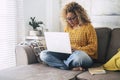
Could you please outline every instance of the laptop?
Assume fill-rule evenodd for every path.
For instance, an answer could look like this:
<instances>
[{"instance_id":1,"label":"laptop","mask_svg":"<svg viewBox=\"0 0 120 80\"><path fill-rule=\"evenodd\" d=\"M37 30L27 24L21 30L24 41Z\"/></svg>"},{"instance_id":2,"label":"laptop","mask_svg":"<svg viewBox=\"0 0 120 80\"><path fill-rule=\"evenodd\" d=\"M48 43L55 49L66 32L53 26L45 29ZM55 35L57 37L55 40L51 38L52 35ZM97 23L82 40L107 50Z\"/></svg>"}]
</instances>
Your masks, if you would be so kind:
<instances>
[{"instance_id":1,"label":"laptop","mask_svg":"<svg viewBox=\"0 0 120 80\"><path fill-rule=\"evenodd\" d=\"M71 48L69 36L69 33L63 32L44 32L45 39L47 50L50 51L64 53L68 53L68 54L72 53Z\"/></svg>"}]
</instances>

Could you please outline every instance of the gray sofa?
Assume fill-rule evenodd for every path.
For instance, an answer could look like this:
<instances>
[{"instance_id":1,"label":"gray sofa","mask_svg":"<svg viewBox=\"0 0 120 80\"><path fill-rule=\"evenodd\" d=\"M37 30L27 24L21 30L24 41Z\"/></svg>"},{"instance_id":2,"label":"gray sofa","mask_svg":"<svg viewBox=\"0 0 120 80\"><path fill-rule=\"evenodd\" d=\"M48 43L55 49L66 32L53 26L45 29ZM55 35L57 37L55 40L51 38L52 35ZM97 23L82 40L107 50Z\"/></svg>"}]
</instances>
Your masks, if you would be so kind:
<instances>
[{"instance_id":1,"label":"gray sofa","mask_svg":"<svg viewBox=\"0 0 120 80\"><path fill-rule=\"evenodd\" d=\"M118 71L107 71L107 73L106 74L96 75L92 75L87 71L81 72L83 71L76 71L66 70L62 70L50 67L44 64L38 62L33 50L28 46L18 45L20 46L16 46L16 60L17 66L15 67L0 71L0 80L70 80L68 79L74 78L73 80L106 80L120 80L120 72ZM98 39L98 59L93 61L95 62L94 63L93 67L95 66L99 66L103 64L111 58L116 53L118 48L120 48L120 28L115 28L113 29L107 28L103 27L105 28L96 28L97 35Z\"/></svg>"}]
</instances>

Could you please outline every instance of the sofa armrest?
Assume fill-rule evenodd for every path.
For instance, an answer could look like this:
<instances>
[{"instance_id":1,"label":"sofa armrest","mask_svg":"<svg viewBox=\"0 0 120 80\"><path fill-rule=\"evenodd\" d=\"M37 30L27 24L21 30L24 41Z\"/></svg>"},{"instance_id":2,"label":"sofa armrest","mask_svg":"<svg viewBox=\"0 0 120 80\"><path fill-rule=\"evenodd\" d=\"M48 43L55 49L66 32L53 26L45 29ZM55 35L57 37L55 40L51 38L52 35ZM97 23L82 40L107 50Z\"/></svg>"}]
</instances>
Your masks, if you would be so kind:
<instances>
[{"instance_id":1,"label":"sofa armrest","mask_svg":"<svg viewBox=\"0 0 120 80\"><path fill-rule=\"evenodd\" d=\"M31 47L30 47L26 45L17 45L15 49L16 57L16 64L17 66L22 65L26 65L36 63L38 63L37 59Z\"/></svg>"}]
</instances>

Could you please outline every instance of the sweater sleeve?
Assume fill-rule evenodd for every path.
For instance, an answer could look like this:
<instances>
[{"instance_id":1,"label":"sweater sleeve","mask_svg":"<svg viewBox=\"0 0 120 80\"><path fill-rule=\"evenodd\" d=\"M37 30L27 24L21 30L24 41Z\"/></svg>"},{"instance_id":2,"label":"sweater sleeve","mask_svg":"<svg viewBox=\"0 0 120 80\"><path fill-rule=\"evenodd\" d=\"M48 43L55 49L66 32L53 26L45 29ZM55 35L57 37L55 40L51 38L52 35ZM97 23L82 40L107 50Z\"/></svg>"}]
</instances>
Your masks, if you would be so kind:
<instances>
[{"instance_id":1,"label":"sweater sleeve","mask_svg":"<svg viewBox=\"0 0 120 80\"><path fill-rule=\"evenodd\" d=\"M86 32L87 36L86 34L87 40L87 45L86 46L82 46L77 48L78 50L82 50L86 52L87 54L91 56L92 56L93 54L94 56L97 51L97 39L96 32L92 25L88 25L86 30L88 30Z\"/></svg>"}]
</instances>

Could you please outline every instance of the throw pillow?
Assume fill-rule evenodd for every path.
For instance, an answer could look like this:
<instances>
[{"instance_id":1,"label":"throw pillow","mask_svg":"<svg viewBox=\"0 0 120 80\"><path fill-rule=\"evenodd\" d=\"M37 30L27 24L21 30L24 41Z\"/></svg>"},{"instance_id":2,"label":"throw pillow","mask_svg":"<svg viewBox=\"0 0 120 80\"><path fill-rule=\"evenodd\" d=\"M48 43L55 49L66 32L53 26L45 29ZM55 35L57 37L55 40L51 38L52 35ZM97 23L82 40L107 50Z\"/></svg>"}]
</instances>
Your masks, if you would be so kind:
<instances>
[{"instance_id":1,"label":"throw pillow","mask_svg":"<svg viewBox=\"0 0 120 80\"><path fill-rule=\"evenodd\" d=\"M120 70L120 48L119 48L117 53L107 62L106 62L103 66L105 70L112 70L110 71Z\"/></svg>"}]
</instances>

